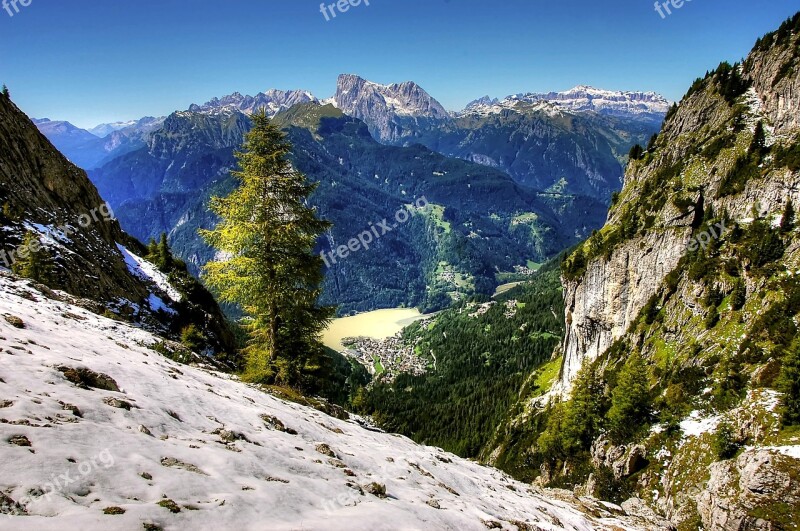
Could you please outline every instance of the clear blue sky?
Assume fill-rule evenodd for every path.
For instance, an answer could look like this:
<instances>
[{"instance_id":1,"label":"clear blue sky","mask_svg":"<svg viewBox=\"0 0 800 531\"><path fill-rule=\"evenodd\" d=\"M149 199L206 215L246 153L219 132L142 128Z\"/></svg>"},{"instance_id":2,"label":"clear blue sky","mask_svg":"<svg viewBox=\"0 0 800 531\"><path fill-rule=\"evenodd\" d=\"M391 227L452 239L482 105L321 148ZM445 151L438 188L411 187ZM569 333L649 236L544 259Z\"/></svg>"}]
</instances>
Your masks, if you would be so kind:
<instances>
[{"instance_id":1,"label":"clear blue sky","mask_svg":"<svg viewBox=\"0 0 800 531\"><path fill-rule=\"evenodd\" d=\"M108 121L160 115L236 91L250 94L270 88L304 88L323 98L333 94L338 73L355 73L380 83L415 80L450 109L461 109L467 102L482 95L503 96L517 92L563 90L578 84L625 90L654 90L678 100L694 79L723 60L737 60L746 55L757 38L800 9L798 0L744 1L692 0L663 20L656 12L652 0L373 0L325 22L318 0L34 0L12 17L0 9L0 82L7 83L16 102L31 116L64 119L85 127Z\"/></svg>"}]
</instances>

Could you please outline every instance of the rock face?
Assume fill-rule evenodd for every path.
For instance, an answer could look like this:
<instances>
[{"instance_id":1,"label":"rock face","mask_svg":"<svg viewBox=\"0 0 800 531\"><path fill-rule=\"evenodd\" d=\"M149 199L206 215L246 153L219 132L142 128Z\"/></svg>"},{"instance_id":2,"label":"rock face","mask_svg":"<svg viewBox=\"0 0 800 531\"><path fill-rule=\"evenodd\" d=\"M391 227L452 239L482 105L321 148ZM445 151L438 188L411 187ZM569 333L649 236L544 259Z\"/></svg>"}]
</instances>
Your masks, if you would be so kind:
<instances>
[{"instance_id":1,"label":"rock face","mask_svg":"<svg viewBox=\"0 0 800 531\"><path fill-rule=\"evenodd\" d=\"M620 161L634 143L644 143L659 128L667 107L655 105L640 113L604 113L589 105L578 105L577 100L549 101L546 95L512 96L501 102L485 97L472 103L462 113L450 114L434 99L416 84L409 82L390 85L380 85L353 75L341 75L334 101L343 112L364 121L375 139L385 144L404 145L419 143L439 153L499 169L511 175L517 182L540 190L581 195L598 199L606 205L612 193L620 188L623 169ZM621 93L617 96L628 105L636 107L630 97ZM599 94L614 95L605 91L594 91Z\"/></svg>"},{"instance_id":2,"label":"rock face","mask_svg":"<svg viewBox=\"0 0 800 531\"><path fill-rule=\"evenodd\" d=\"M359 119L367 123L371 134L380 142L393 144L402 143L412 138L417 130L426 128L431 122L447 124L450 120L450 116L443 106L414 82L386 85L382 85L368 81L355 75L344 74L339 76L334 100L338 108L348 115Z\"/></svg>"},{"instance_id":3,"label":"rock face","mask_svg":"<svg viewBox=\"0 0 800 531\"><path fill-rule=\"evenodd\" d=\"M800 467L800 459L784 455L768 450L748 450L735 460L719 462L712 465L710 478L705 489L698 497L698 510L708 531L730 531L787 529L796 524L797 509L800 505L800 483L798 479ZM784 518L766 520L764 514L783 514Z\"/></svg>"},{"instance_id":4,"label":"rock face","mask_svg":"<svg viewBox=\"0 0 800 531\"><path fill-rule=\"evenodd\" d=\"M610 347L615 340L623 335L662 281L677 265L684 252L686 243L691 233L691 227L676 225L668 231L648 234L642 238L619 246L609 260L597 260L590 264L583 278L579 281L565 281L566 318L567 328L564 345L564 361L561 380L561 390L569 391L571 383L584 363L592 362Z\"/></svg>"}]
</instances>

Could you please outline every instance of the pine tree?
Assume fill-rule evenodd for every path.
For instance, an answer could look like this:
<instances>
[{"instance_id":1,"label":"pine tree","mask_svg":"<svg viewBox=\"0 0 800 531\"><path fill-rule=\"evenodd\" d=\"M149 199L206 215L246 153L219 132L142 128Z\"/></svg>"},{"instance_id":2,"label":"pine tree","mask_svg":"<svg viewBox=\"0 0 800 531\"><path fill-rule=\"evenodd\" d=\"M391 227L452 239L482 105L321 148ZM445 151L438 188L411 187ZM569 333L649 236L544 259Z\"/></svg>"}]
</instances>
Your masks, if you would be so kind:
<instances>
[{"instance_id":1,"label":"pine tree","mask_svg":"<svg viewBox=\"0 0 800 531\"><path fill-rule=\"evenodd\" d=\"M227 197L214 197L210 208L221 219L214 230L200 232L206 241L227 258L209 263L205 268L205 277L209 285L218 292L222 301L239 305L247 315L250 339L244 353L247 360L247 378L253 381L267 382L296 383L303 373L317 369L314 362L322 351L318 339L333 313L332 308L317 305L323 278L322 259L312 253L318 237L331 226L318 218L315 210L307 205L307 199L317 186L291 167L288 158L292 148L282 132L262 112L252 116L253 128L247 136L241 152L237 153L240 170L231 174L239 181L239 187Z\"/></svg>"},{"instance_id":2,"label":"pine tree","mask_svg":"<svg viewBox=\"0 0 800 531\"><path fill-rule=\"evenodd\" d=\"M2 89L2 94L6 99L10 99L10 94L9 90L5 84L3 84Z\"/></svg>"},{"instance_id":3,"label":"pine tree","mask_svg":"<svg viewBox=\"0 0 800 531\"><path fill-rule=\"evenodd\" d=\"M655 149L657 141L659 137L658 133L651 135L646 150L647 152L651 152Z\"/></svg>"},{"instance_id":4,"label":"pine tree","mask_svg":"<svg viewBox=\"0 0 800 531\"><path fill-rule=\"evenodd\" d=\"M766 147L766 136L763 122L759 121L757 124L754 135L749 148L748 153L755 163L759 163L761 159L766 153L768 151Z\"/></svg>"},{"instance_id":5,"label":"pine tree","mask_svg":"<svg viewBox=\"0 0 800 531\"><path fill-rule=\"evenodd\" d=\"M731 296L731 301L730 303L733 310L737 311L741 310L744 306L746 302L747 290L745 283L742 279L737 279L734 286Z\"/></svg>"},{"instance_id":6,"label":"pine tree","mask_svg":"<svg viewBox=\"0 0 800 531\"><path fill-rule=\"evenodd\" d=\"M639 160L643 157L644 153L644 148L639 144L635 144L631 149L629 153L629 159L633 161Z\"/></svg>"},{"instance_id":7,"label":"pine tree","mask_svg":"<svg viewBox=\"0 0 800 531\"><path fill-rule=\"evenodd\" d=\"M782 218L780 226L781 232L785 234L786 233L791 232L794 228L796 215L792 200L788 199Z\"/></svg>"},{"instance_id":8,"label":"pine tree","mask_svg":"<svg viewBox=\"0 0 800 531\"><path fill-rule=\"evenodd\" d=\"M41 248L41 243L37 234L29 230L24 236L22 244L19 248L18 252L18 256L12 267L12 271L16 274L43 284L49 284L52 280L52 266L46 254ZM25 251L20 254L21 249Z\"/></svg>"},{"instance_id":9,"label":"pine tree","mask_svg":"<svg viewBox=\"0 0 800 531\"><path fill-rule=\"evenodd\" d=\"M782 360L782 369L778 383L778 387L784 394L784 416L783 421L785 425L800 425L800 339L795 339L786 351Z\"/></svg>"},{"instance_id":10,"label":"pine tree","mask_svg":"<svg viewBox=\"0 0 800 531\"><path fill-rule=\"evenodd\" d=\"M612 390L612 404L607 416L612 437L617 442L623 442L632 437L647 419L650 409L649 372L642 356L637 352L632 355L620 372L618 376L617 386Z\"/></svg>"},{"instance_id":11,"label":"pine tree","mask_svg":"<svg viewBox=\"0 0 800 531\"><path fill-rule=\"evenodd\" d=\"M158 265L160 269L166 271L172 268L173 264L173 258L167 241L167 237L166 233L162 233L157 248L157 255Z\"/></svg>"}]
</instances>

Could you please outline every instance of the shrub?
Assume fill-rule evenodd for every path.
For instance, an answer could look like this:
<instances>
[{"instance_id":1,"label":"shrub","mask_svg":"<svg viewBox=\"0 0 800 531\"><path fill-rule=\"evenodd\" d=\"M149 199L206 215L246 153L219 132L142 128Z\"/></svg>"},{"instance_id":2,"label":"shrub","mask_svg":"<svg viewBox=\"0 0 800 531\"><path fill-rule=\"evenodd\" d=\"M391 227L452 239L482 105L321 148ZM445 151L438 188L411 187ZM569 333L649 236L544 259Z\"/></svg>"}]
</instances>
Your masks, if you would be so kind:
<instances>
[{"instance_id":1,"label":"shrub","mask_svg":"<svg viewBox=\"0 0 800 531\"><path fill-rule=\"evenodd\" d=\"M717 307L715 306L709 310L704 323L707 330L713 329L719 323L720 319L720 315Z\"/></svg>"},{"instance_id":2,"label":"shrub","mask_svg":"<svg viewBox=\"0 0 800 531\"><path fill-rule=\"evenodd\" d=\"M194 352L198 352L202 349L206 342L206 339L194 324L190 324L181 330L181 342L185 347Z\"/></svg>"}]
</instances>

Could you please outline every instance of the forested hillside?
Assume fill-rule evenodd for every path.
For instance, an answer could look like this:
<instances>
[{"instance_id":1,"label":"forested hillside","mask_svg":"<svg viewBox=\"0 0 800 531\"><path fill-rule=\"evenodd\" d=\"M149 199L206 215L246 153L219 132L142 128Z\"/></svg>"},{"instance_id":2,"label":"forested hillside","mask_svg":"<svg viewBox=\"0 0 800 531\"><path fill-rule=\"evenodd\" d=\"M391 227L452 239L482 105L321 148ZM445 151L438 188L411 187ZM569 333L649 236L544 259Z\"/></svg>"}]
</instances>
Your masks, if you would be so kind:
<instances>
[{"instance_id":1,"label":"forested hillside","mask_svg":"<svg viewBox=\"0 0 800 531\"><path fill-rule=\"evenodd\" d=\"M401 375L391 384L377 383L356 401L356 406L373 415L381 427L409 435L417 441L438 446L466 457L478 457L494 439L497 428L507 419L517 414L520 404L543 394L557 378L561 359L552 357L563 338L563 296L557 261L545 265L532 280L494 299L479 299L457 305L437 316L433 321L415 324L404 330L403 340L429 361L429 372L422 376Z\"/></svg>"}]
</instances>

